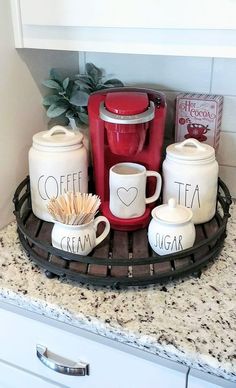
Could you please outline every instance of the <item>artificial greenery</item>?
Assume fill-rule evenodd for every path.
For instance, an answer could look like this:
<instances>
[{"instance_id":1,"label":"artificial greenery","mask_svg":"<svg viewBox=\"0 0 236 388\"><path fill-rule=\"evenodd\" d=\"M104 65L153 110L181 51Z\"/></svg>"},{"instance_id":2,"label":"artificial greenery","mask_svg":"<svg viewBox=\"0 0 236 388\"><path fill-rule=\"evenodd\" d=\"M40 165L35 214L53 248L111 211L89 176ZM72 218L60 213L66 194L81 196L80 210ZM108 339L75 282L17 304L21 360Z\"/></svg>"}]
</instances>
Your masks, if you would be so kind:
<instances>
[{"instance_id":1,"label":"artificial greenery","mask_svg":"<svg viewBox=\"0 0 236 388\"><path fill-rule=\"evenodd\" d=\"M64 78L55 69L51 69L48 80L43 81L44 85L52 90L53 92L43 98L43 104L47 109L47 116L52 119L57 118L64 119L67 124L69 123L71 119L75 120L76 125L88 124L88 114L87 107L89 95L94 92L104 89L124 86L120 80L114 79L105 80L102 69L97 68L93 63L86 63L85 70L86 70L85 74L79 74L72 78L68 77Z\"/></svg>"}]
</instances>

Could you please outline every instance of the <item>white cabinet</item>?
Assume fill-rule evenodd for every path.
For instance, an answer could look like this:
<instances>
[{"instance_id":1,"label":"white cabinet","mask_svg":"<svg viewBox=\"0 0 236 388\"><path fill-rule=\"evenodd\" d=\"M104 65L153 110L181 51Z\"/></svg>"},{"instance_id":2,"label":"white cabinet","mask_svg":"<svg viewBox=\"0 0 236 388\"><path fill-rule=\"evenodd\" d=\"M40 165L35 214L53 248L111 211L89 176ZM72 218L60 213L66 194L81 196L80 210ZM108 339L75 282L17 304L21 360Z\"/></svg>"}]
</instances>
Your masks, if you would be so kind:
<instances>
[{"instance_id":1,"label":"white cabinet","mask_svg":"<svg viewBox=\"0 0 236 388\"><path fill-rule=\"evenodd\" d=\"M147 54L221 57L236 57L236 21L234 16L236 12L236 3L231 0L224 0L224 7L221 0L200 0L196 3L185 0L152 0L140 1L134 0L114 2L110 0L91 0L83 2L76 0L42 0L37 2L30 0L11 0L16 47L22 47L99 52Z\"/></svg>"},{"instance_id":2,"label":"white cabinet","mask_svg":"<svg viewBox=\"0 0 236 388\"><path fill-rule=\"evenodd\" d=\"M98 388L148 388L185 388L188 368L178 364L130 347L64 324L31 313L27 313L21 309L14 308L0 304L0 320L1 324L0 339L0 359L22 370L23 375L25 379L30 378L25 371L29 371L33 375L38 378L42 377L63 387ZM39 359L36 354L37 345L47 348L48 352L44 358L52 364L68 365L72 368L76 367L73 363L88 364L88 375L80 376L65 375L47 367ZM23 388L30 386L40 387L42 385L21 383L19 378L17 388ZM17 369L16 376L21 372ZM2 383L1 388L7 386ZM4 365L3 369L8 367Z\"/></svg>"},{"instance_id":3,"label":"white cabinet","mask_svg":"<svg viewBox=\"0 0 236 388\"><path fill-rule=\"evenodd\" d=\"M11 364L0 361L0 388L12 388L21 387L28 388L26 387L45 388L52 388L63 387L60 383L60 385L48 381L38 376L34 375L28 371L20 369L15 366L11 365Z\"/></svg>"},{"instance_id":4,"label":"white cabinet","mask_svg":"<svg viewBox=\"0 0 236 388\"><path fill-rule=\"evenodd\" d=\"M188 381L187 388L236 388L236 382L232 382L225 380L222 378L204 373L194 369L191 369L189 374L188 377Z\"/></svg>"}]
</instances>

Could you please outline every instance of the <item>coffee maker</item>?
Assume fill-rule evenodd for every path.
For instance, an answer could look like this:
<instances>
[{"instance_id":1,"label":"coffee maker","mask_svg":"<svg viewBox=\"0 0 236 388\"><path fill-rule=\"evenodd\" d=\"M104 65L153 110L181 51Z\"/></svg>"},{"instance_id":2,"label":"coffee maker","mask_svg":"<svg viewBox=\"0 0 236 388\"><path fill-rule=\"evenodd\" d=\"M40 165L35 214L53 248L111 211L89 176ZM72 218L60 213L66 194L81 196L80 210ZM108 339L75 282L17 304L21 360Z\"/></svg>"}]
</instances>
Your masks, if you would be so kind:
<instances>
[{"instance_id":1,"label":"coffee maker","mask_svg":"<svg viewBox=\"0 0 236 388\"><path fill-rule=\"evenodd\" d=\"M131 231L143 228L147 226L150 219L150 214L151 208L155 205L147 205L145 213L139 217L128 219L118 218L111 213L109 207L109 169L114 165L121 162L132 162L141 164L145 166L147 170L152 170L159 171L161 160L161 154L163 142L166 111L166 104L164 95L154 90L140 88L124 87L122 88L106 89L92 94L89 99L88 108L93 166L93 174L96 194L100 196L101 200L101 205L100 209L103 215L109 219L112 228L116 230ZM147 195L151 196L154 192L155 182L151 176L147 182Z\"/></svg>"}]
</instances>

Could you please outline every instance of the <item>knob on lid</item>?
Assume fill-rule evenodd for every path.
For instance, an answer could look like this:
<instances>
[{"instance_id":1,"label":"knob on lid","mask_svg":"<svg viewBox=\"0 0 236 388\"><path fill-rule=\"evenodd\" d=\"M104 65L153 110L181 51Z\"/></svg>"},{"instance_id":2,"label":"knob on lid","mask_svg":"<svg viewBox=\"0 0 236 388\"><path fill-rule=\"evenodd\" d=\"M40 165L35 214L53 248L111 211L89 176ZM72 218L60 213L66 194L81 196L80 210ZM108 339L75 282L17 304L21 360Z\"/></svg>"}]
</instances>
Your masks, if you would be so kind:
<instances>
[{"instance_id":1,"label":"knob on lid","mask_svg":"<svg viewBox=\"0 0 236 388\"><path fill-rule=\"evenodd\" d=\"M175 143L168 146L166 150L167 156L175 159L182 160L195 161L206 160L210 158L215 158L215 152L214 148L207 144L204 144L195 139L191 138L189 138L179 143Z\"/></svg>"},{"instance_id":2,"label":"knob on lid","mask_svg":"<svg viewBox=\"0 0 236 388\"><path fill-rule=\"evenodd\" d=\"M105 106L107 110L113 113L121 115L133 115L145 112L149 106L149 101L147 93L137 92L113 92L107 94L105 101Z\"/></svg>"},{"instance_id":3,"label":"knob on lid","mask_svg":"<svg viewBox=\"0 0 236 388\"><path fill-rule=\"evenodd\" d=\"M55 126L49 130L36 133L33 137L33 144L35 145L51 147L63 147L77 145L82 145L83 136L80 132L76 133L70 130L67 130L65 127L57 125Z\"/></svg>"},{"instance_id":4,"label":"knob on lid","mask_svg":"<svg viewBox=\"0 0 236 388\"><path fill-rule=\"evenodd\" d=\"M152 217L155 219L164 223L175 224L179 224L187 222L191 220L192 218L192 210L184 206L180 205L177 204L175 199L171 197L168 201L168 204L165 204L158 206L152 210Z\"/></svg>"}]
</instances>

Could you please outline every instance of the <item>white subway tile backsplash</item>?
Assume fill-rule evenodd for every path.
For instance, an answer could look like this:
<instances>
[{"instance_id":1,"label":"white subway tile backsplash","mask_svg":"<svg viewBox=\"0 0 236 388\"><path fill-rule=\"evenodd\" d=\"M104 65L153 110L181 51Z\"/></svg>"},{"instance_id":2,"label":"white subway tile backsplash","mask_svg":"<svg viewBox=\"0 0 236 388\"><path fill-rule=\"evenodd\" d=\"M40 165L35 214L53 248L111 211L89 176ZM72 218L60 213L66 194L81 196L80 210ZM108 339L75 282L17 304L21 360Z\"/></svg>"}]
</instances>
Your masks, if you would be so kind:
<instances>
[{"instance_id":1,"label":"white subway tile backsplash","mask_svg":"<svg viewBox=\"0 0 236 388\"><path fill-rule=\"evenodd\" d=\"M224 104L222 122L222 128L219 148L217 154L217 159L220 165L220 175L228 186L233 197L236 197L236 86L236 59L222 59L179 57L140 55L93 53L85 53L82 62L92 62L99 67L104 69L106 78L119 78L127 85L131 85L154 88L161 91L166 95L167 103L167 114L165 134L165 140L166 144L174 141L175 109L175 101L177 93L185 91L204 93L220 94L224 96Z\"/></svg>"},{"instance_id":2,"label":"white subway tile backsplash","mask_svg":"<svg viewBox=\"0 0 236 388\"><path fill-rule=\"evenodd\" d=\"M223 165L231 166L236 167L236 133L228 132L221 132L220 142L219 147L217 154L217 159L220 164Z\"/></svg>"},{"instance_id":3,"label":"white subway tile backsplash","mask_svg":"<svg viewBox=\"0 0 236 388\"><path fill-rule=\"evenodd\" d=\"M223 111L222 122L222 126L221 124L222 131L227 132L227 131L232 132L236 132L236 96L224 96ZM236 89L235 92L236 94Z\"/></svg>"},{"instance_id":4,"label":"white subway tile backsplash","mask_svg":"<svg viewBox=\"0 0 236 388\"><path fill-rule=\"evenodd\" d=\"M235 78L236 70L236 59L232 59L216 58L215 60L214 58L212 77L212 82L211 93L215 94L232 95L236 95L236 76Z\"/></svg>"},{"instance_id":5,"label":"white subway tile backsplash","mask_svg":"<svg viewBox=\"0 0 236 388\"><path fill-rule=\"evenodd\" d=\"M204 93L209 93L210 89L212 58L206 58L181 57L163 56L141 55L117 54L95 53L86 53L86 62L92 62L99 67L105 69L107 77L116 77L122 80L125 84L130 85L137 84L135 85L153 87L160 90L199 92Z\"/></svg>"},{"instance_id":6,"label":"white subway tile backsplash","mask_svg":"<svg viewBox=\"0 0 236 388\"><path fill-rule=\"evenodd\" d=\"M234 198L236 198L236 167L220 166L220 169L219 174L221 178L228 187L231 195Z\"/></svg>"}]
</instances>

